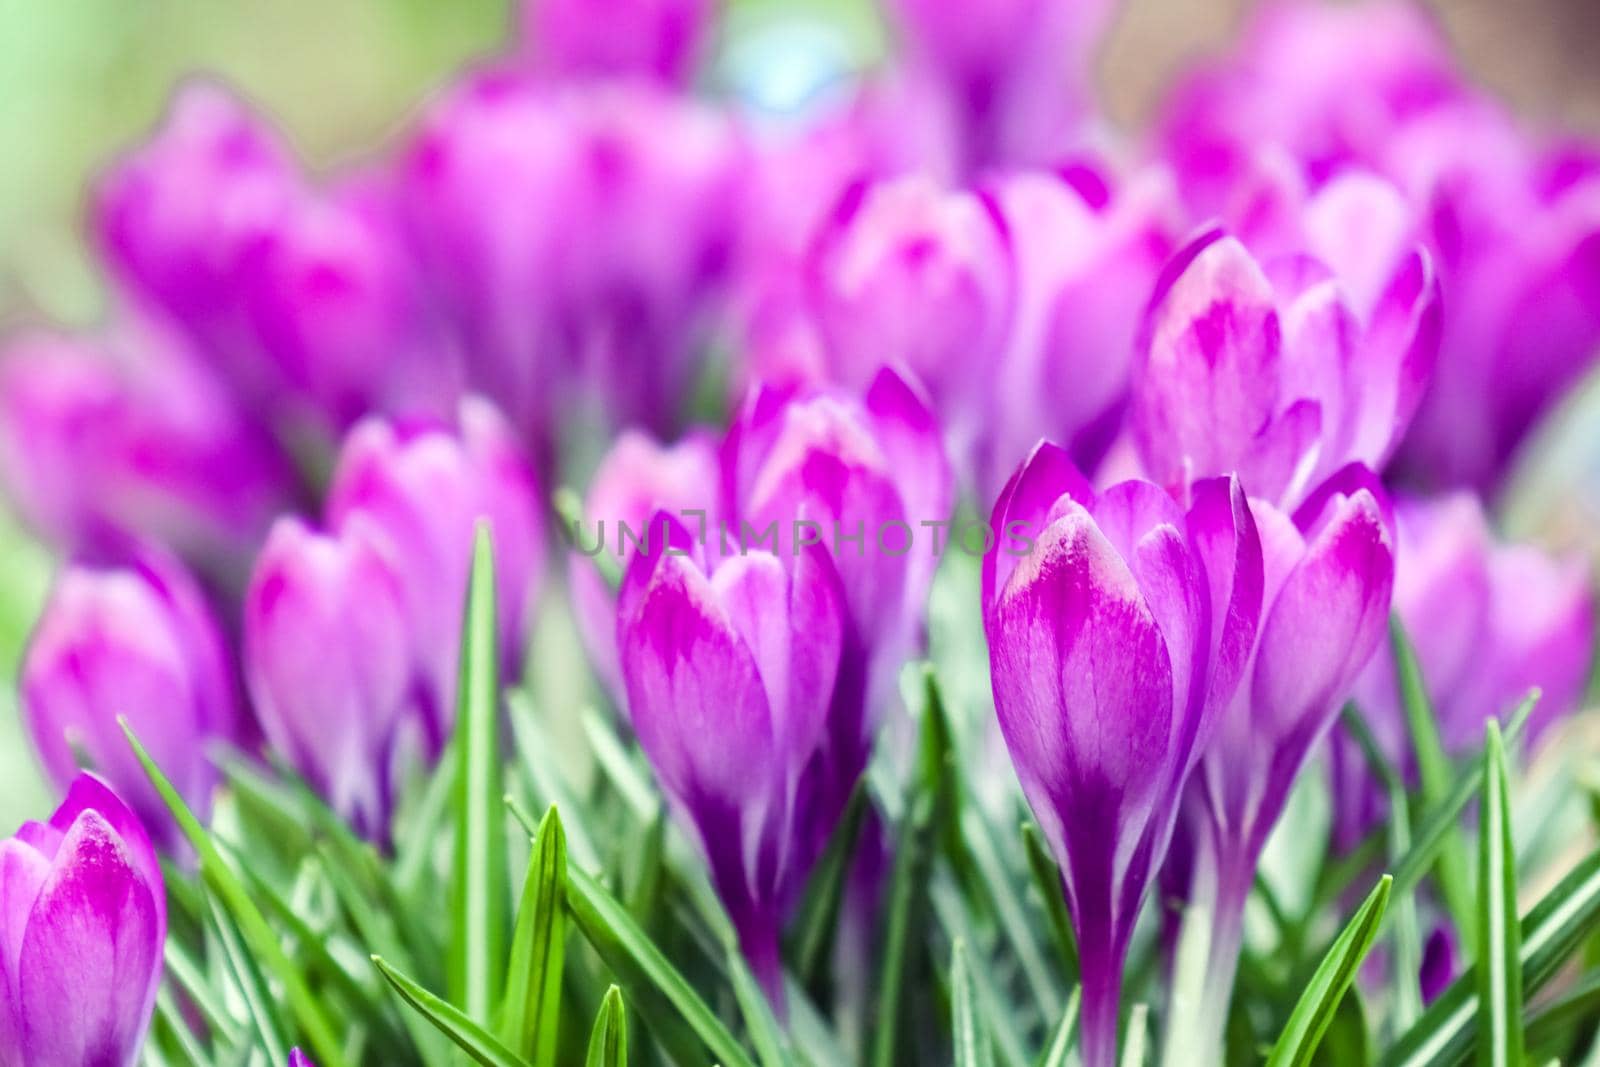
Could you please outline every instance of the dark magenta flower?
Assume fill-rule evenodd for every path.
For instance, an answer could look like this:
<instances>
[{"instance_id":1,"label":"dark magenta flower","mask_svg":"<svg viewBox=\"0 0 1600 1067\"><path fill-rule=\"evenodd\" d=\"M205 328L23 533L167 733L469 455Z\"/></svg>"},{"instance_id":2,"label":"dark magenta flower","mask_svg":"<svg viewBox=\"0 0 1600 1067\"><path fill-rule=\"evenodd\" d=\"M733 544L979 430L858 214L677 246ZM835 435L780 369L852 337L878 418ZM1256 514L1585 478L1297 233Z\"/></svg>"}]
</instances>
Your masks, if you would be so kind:
<instances>
[{"instance_id":1,"label":"dark magenta flower","mask_svg":"<svg viewBox=\"0 0 1600 1067\"><path fill-rule=\"evenodd\" d=\"M130 1067L137 1062L151 1017L161 974L166 930L166 895L156 854L138 820L107 786L90 774L79 775L48 823L27 822L0 844L0 1034L0 1062L31 1067Z\"/></svg>"},{"instance_id":2,"label":"dark magenta flower","mask_svg":"<svg viewBox=\"0 0 1600 1067\"><path fill-rule=\"evenodd\" d=\"M179 839L166 808L128 746L117 721L125 717L189 805L205 817L216 776L208 749L213 743L238 741L243 722L226 645L215 617L199 587L178 562L148 548L124 565L72 564L58 577L26 652L20 676L20 705L31 739L48 774L63 790L77 777L81 760L116 786L163 845L174 846Z\"/></svg>"},{"instance_id":3,"label":"dark magenta flower","mask_svg":"<svg viewBox=\"0 0 1600 1067\"><path fill-rule=\"evenodd\" d=\"M786 559L793 559L808 541L827 546L842 587L846 614L841 661L823 745L807 782L811 800L803 808L811 824L802 835L812 848L820 848L867 762L879 723L896 699L896 680L907 655L920 643L922 618L937 559L952 535L953 480L938 426L925 400L894 372L884 369L861 398L840 389L757 390L746 401L724 445L724 517L748 546L764 542Z\"/></svg>"},{"instance_id":4,"label":"dark magenta flower","mask_svg":"<svg viewBox=\"0 0 1600 1067\"><path fill-rule=\"evenodd\" d=\"M1000 541L984 562L983 602L995 701L1000 725L1030 806L1062 868L1083 964L1083 1055L1090 1067L1114 1063L1123 962L1146 891L1169 846L1181 792L1244 672L1262 596L1262 549L1236 479L1199 482L1188 514L1162 489L1148 482L1125 482L1096 494L1060 448L1044 443L1019 468L995 505L992 522Z\"/></svg>"},{"instance_id":5,"label":"dark magenta flower","mask_svg":"<svg viewBox=\"0 0 1600 1067\"><path fill-rule=\"evenodd\" d=\"M813 545L790 559L762 550L724 558L702 546L676 519L662 511L650 523L656 532L648 550L635 552L618 597L617 640L633 726L676 810L697 836L720 895L738 931L743 950L774 1003L782 1005L782 979L778 940L785 910L812 861L797 828L809 816L802 780L826 737L846 622L843 592L828 552Z\"/></svg>"}]
</instances>

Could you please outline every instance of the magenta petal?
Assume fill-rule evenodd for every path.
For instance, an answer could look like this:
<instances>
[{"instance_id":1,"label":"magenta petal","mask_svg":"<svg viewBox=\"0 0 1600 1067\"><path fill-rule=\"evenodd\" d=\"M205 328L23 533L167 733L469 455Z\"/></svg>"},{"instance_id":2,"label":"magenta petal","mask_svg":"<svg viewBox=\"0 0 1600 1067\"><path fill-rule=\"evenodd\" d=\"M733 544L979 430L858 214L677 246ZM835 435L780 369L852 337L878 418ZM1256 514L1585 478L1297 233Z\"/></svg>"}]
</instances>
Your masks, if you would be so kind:
<instances>
[{"instance_id":1,"label":"magenta petal","mask_svg":"<svg viewBox=\"0 0 1600 1067\"><path fill-rule=\"evenodd\" d=\"M1093 489L1064 450L1050 441L1040 441L1013 474L999 495L991 515L994 545L984 558L982 572L982 605L986 614L1009 582L1012 573L1022 558L1030 553L1029 543L1042 535L1053 507L1062 496L1069 497L1085 508L1092 508L1096 498Z\"/></svg>"},{"instance_id":2,"label":"magenta petal","mask_svg":"<svg viewBox=\"0 0 1600 1067\"><path fill-rule=\"evenodd\" d=\"M1178 275L1152 310L1147 342L1136 364L1133 415L1134 436L1155 479L1170 486L1185 482L1192 471L1198 475L1234 470L1276 412L1281 338L1272 287L1261 270L1236 239L1225 237L1209 241Z\"/></svg>"},{"instance_id":3,"label":"magenta petal","mask_svg":"<svg viewBox=\"0 0 1600 1067\"><path fill-rule=\"evenodd\" d=\"M162 886L146 881L128 847L96 811L81 812L66 834L49 880L39 889L17 961L18 1000L21 1044L28 1067L80 1067L84 1064L127 1064L132 1062L147 1028L160 974L165 922L158 899Z\"/></svg>"},{"instance_id":4,"label":"magenta petal","mask_svg":"<svg viewBox=\"0 0 1600 1067\"><path fill-rule=\"evenodd\" d=\"M1210 478L1195 485L1188 520L1189 532L1205 570L1211 596L1211 669L1206 700L1207 718L1212 719L1226 708L1245 676L1259 627L1264 591L1264 568L1261 543L1253 515L1238 478ZM1199 757L1203 744L1195 749Z\"/></svg>"}]
</instances>

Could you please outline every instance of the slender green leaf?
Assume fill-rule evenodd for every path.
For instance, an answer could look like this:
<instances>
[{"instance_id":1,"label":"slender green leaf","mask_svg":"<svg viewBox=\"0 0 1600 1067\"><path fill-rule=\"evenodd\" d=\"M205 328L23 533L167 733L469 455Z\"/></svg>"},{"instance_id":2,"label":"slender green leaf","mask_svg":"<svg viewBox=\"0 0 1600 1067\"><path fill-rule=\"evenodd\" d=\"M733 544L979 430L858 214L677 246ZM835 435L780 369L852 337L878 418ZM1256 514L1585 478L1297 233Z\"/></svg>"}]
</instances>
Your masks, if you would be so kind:
<instances>
[{"instance_id":1,"label":"slender green leaf","mask_svg":"<svg viewBox=\"0 0 1600 1067\"><path fill-rule=\"evenodd\" d=\"M1021 1038L1028 1024L1017 1013L1015 1000L1004 991L986 955L969 948L965 955L969 981L987 1024L993 1054L1003 1067L1026 1067L1029 1060ZM928 895L934 914L952 944L959 940L968 946L978 945L982 936L965 905L965 899L951 871L936 868L931 877Z\"/></svg>"},{"instance_id":2,"label":"slender green leaf","mask_svg":"<svg viewBox=\"0 0 1600 1067\"><path fill-rule=\"evenodd\" d=\"M1398 614L1391 615L1391 640L1405 719L1419 775L1423 808L1430 809L1445 802L1450 796L1455 770L1444 749L1435 712L1428 696L1419 661ZM1442 898L1470 952L1473 910L1467 840L1458 822L1451 823L1440 842L1435 867Z\"/></svg>"},{"instance_id":3,"label":"slender green leaf","mask_svg":"<svg viewBox=\"0 0 1600 1067\"><path fill-rule=\"evenodd\" d=\"M1127 1028L1127 1034L1121 1058L1121 1067L1144 1067L1147 1056L1149 1036L1148 1031L1148 1006L1142 1002L1135 1005L1131 1011Z\"/></svg>"},{"instance_id":4,"label":"slender green leaf","mask_svg":"<svg viewBox=\"0 0 1600 1067\"><path fill-rule=\"evenodd\" d=\"M282 986L303 1035L314 1050L320 1067L344 1067L343 1050L315 995L285 953L276 935L197 819L156 764L123 718L118 721L141 765L198 857L202 877L235 921L243 939L255 958Z\"/></svg>"},{"instance_id":5,"label":"slender green leaf","mask_svg":"<svg viewBox=\"0 0 1600 1067\"><path fill-rule=\"evenodd\" d=\"M372 959L382 975L406 1003L476 1061L486 1067L528 1067L526 1062L507 1049L490 1033L458 1008L422 987L412 979L385 962L381 956L374 955Z\"/></svg>"},{"instance_id":6,"label":"slender green leaf","mask_svg":"<svg viewBox=\"0 0 1600 1067\"><path fill-rule=\"evenodd\" d=\"M404 900L413 900L424 889L438 843L443 834L453 796L456 792L456 773L458 762L453 743L446 746L415 809L405 823L397 841L393 880L396 892Z\"/></svg>"},{"instance_id":7,"label":"slender green leaf","mask_svg":"<svg viewBox=\"0 0 1600 1067\"><path fill-rule=\"evenodd\" d=\"M1013 952L1041 1014L1046 1018L1056 1018L1062 1007L1061 991L1054 980L1043 949L1035 936L1034 927L1024 905L1023 890L1017 885L1002 859L996 845L998 836L975 804L961 809L958 817L966 856L970 859L975 877L972 882L981 888L990 909Z\"/></svg>"},{"instance_id":8,"label":"slender green leaf","mask_svg":"<svg viewBox=\"0 0 1600 1067\"><path fill-rule=\"evenodd\" d=\"M780 1028L767 997L735 942L731 941L726 945L724 961L747 1032L762 1067L785 1067L789 1060L785 1052L785 1044Z\"/></svg>"},{"instance_id":9,"label":"slender green leaf","mask_svg":"<svg viewBox=\"0 0 1600 1067\"><path fill-rule=\"evenodd\" d=\"M208 900L210 921L228 971L243 1003L253 1037L252 1045L260 1048L273 1063L285 1062L289 1046L276 1013L276 1007L270 992L233 919L213 895Z\"/></svg>"},{"instance_id":10,"label":"slender green leaf","mask_svg":"<svg viewBox=\"0 0 1600 1067\"><path fill-rule=\"evenodd\" d=\"M1393 886L1393 878L1385 874L1330 948L1300 997L1267 1061L1268 1067L1304 1067L1309 1064L1342 999L1375 938Z\"/></svg>"},{"instance_id":11,"label":"slender green leaf","mask_svg":"<svg viewBox=\"0 0 1600 1067\"><path fill-rule=\"evenodd\" d=\"M504 973L504 947L507 884L506 840L501 815L502 799L498 709L500 696L499 663L492 546L487 522L480 521L475 534L471 575L463 621L457 713L456 827L453 917L447 984L453 1001L479 1023L489 1023L500 1000L500 983Z\"/></svg>"},{"instance_id":12,"label":"slender green leaf","mask_svg":"<svg viewBox=\"0 0 1600 1067\"><path fill-rule=\"evenodd\" d=\"M881 967L876 984L878 999L871 1062L876 1067L889 1067L901 1061L899 1047L906 975L917 918L926 901L927 872L932 860L934 838L941 832L940 819L948 820L946 793L951 741L937 685L930 669L925 675L925 700L916 765L896 836L898 844L890 876L883 944L880 955Z\"/></svg>"},{"instance_id":13,"label":"slender green leaf","mask_svg":"<svg viewBox=\"0 0 1600 1067\"><path fill-rule=\"evenodd\" d=\"M1413 844L1406 857L1394 867L1395 891L1404 893L1412 891L1432 866L1451 829L1458 826L1462 814L1479 791L1482 783L1481 773L1476 766L1459 775L1447 798L1414 824ZM1504 731L1504 744L1508 747L1515 747L1541 695L1539 689L1533 689L1513 712Z\"/></svg>"},{"instance_id":14,"label":"slender green leaf","mask_svg":"<svg viewBox=\"0 0 1600 1067\"><path fill-rule=\"evenodd\" d=\"M1492 719L1487 723L1483 766L1483 802L1480 817L1480 839L1477 920L1478 1039L1478 1063L1484 1067L1521 1067L1524 1061L1522 1022L1521 928L1517 913L1515 860L1511 823L1508 775L1499 724Z\"/></svg>"},{"instance_id":15,"label":"slender green leaf","mask_svg":"<svg viewBox=\"0 0 1600 1067\"><path fill-rule=\"evenodd\" d=\"M753 1067L753 1062L728 1029L635 922L624 907L594 879L575 866L569 869L566 900L569 910L586 939L628 987L630 977L641 979L664 995L723 1067Z\"/></svg>"},{"instance_id":16,"label":"slender green leaf","mask_svg":"<svg viewBox=\"0 0 1600 1067\"><path fill-rule=\"evenodd\" d=\"M1555 974L1562 964L1600 925L1600 850L1585 858L1520 921L1523 998L1534 996ZM1477 975L1470 972L1457 980L1428 1007L1421 1019L1382 1056L1381 1067L1447 1067L1464 1062L1472 1053L1477 1034L1478 1016Z\"/></svg>"},{"instance_id":17,"label":"slender green leaf","mask_svg":"<svg viewBox=\"0 0 1600 1067\"><path fill-rule=\"evenodd\" d=\"M1049 1043L1040 1060L1040 1067L1065 1067L1072 1048L1081 997L1081 988L1075 987L1070 995L1063 1013L1053 1032Z\"/></svg>"},{"instance_id":18,"label":"slender green leaf","mask_svg":"<svg viewBox=\"0 0 1600 1067\"><path fill-rule=\"evenodd\" d=\"M834 943L848 875L866 818L869 802L864 780L853 791L842 816L807 883L792 931L789 948L795 971L808 988L816 988L824 978Z\"/></svg>"},{"instance_id":19,"label":"slender green leaf","mask_svg":"<svg viewBox=\"0 0 1600 1067\"><path fill-rule=\"evenodd\" d=\"M993 1067L993 1053L982 1012L978 1003L969 967L965 942L958 939L954 945L950 974L952 1013L952 1026L955 1067Z\"/></svg>"},{"instance_id":20,"label":"slender green leaf","mask_svg":"<svg viewBox=\"0 0 1600 1067\"><path fill-rule=\"evenodd\" d=\"M156 1027L167 1034L181 1056L181 1061L193 1067L210 1067L211 1059L191 1030L169 987L163 985L158 991L156 1004L155 1021Z\"/></svg>"},{"instance_id":21,"label":"slender green leaf","mask_svg":"<svg viewBox=\"0 0 1600 1067\"><path fill-rule=\"evenodd\" d=\"M585 1067L627 1067L627 1032L626 1013L621 991L615 984L607 990L590 1036L585 1063Z\"/></svg>"},{"instance_id":22,"label":"slender green leaf","mask_svg":"<svg viewBox=\"0 0 1600 1067\"><path fill-rule=\"evenodd\" d=\"M219 991L175 937L168 937L164 949L165 975L182 992L198 1011L206 1027L215 1039L225 1045L238 1045L238 1023L221 1002Z\"/></svg>"},{"instance_id":23,"label":"slender green leaf","mask_svg":"<svg viewBox=\"0 0 1600 1067\"><path fill-rule=\"evenodd\" d=\"M535 833L517 918L506 981L506 997L499 1037L538 1067L551 1067L556 1063L563 966L565 955L565 885L567 866L565 836L557 808L550 807Z\"/></svg>"},{"instance_id":24,"label":"slender green leaf","mask_svg":"<svg viewBox=\"0 0 1600 1067\"><path fill-rule=\"evenodd\" d=\"M1064 972L1069 979L1076 979L1079 965L1077 947L1065 901L1064 885L1059 867L1051 855L1037 827L1032 822L1023 822L1021 829L1028 864L1033 883L1045 912Z\"/></svg>"}]
</instances>

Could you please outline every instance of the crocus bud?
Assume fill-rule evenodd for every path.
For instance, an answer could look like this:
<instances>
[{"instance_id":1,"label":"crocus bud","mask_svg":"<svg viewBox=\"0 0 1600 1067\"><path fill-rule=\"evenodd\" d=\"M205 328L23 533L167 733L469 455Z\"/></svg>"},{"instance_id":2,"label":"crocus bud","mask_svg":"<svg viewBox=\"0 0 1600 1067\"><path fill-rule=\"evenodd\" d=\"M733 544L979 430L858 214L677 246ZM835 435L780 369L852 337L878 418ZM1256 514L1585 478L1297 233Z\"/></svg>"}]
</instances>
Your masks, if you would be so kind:
<instances>
[{"instance_id":1,"label":"crocus bud","mask_svg":"<svg viewBox=\"0 0 1600 1067\"><path fill-rule=\"evenodd\" d=\"M1135 365L1132 410L1133 434L1145 466L1156 481L1176 488L1197 477L1238 472L1250 496L1292 507L1314 486L1351 461L1380 469L1400 438L1425 389L1437 350L1438 287L1425 253L1418 251L1365 323L1351 311L1339 280L1306 256L1260 266L1238 241L1210 227L1174 256L1158 285Z\"/></svg>"},{"instance_id":2,"label":"crocus bud","mask_svg":"<svg viewBox=\"0 0 1600 1067\"><path fill-rule=\"evenodd\" d=\"M596 407L602 420L672 428L694 376L698 342L724 290L739 217L744 151L732 125L722 113L642 84L555 87L501 72L471 78L433 110L403 169L403 195L423 260L467 355L469 382L501 403L520 427L551 434Z\"/></svg>"},{"instance_id":3,"label":"crocus bud","mask_svg":"<svg viewBox=\"0 0 1600 1067\"><path fill-rule=\"evenodd\" d=\"M1018 172L996 182L991 195L1011 237L1017 264L1017 305L998 375L994 415L980 437L985 472L979 486L998 488L1041 437L1063 441L1082 470L1095 471L1122 422L1137 334L1155 282L1180 237L1178 206L1169 176L1158 169L1136 174L1120 182L1086 163L1061 172Z\"/></svg>"},{"instance_id":4,"label":"crocus bud","mask_svg":"<svg viewBox=\"0 0 1600 1067\"><path fill-rule=\"evenodd\" d=\"M226 90L210 82L195 82L179 90L155 138L112 168L97 189L93 226L117 279L140 301L165 313L199 342L227 377L252 396L270 392L271 370L247 338L238 303L240 274L264 234L277 225L289 209L299 183L297 167L277 135Z\"/></svg>"},{"instance_id":5,"label":"crocus bud","mask_svg":"<svg viewBox=\"0 0 1600 1067\"><path fill-rule=\"evenodd\" d=\"M818 237L809 270L814 310L832 377L862 389L884 365L907 369L930 394L947 430L960 441L976 432L975 425L987 411L992 385L991 364L999 358L1013 308L1015 281L1007 235L991 204L969 192L945 192L927 177L916 175L861 186L845 199Z\"/></svg>"},{"instance_id":6,"label":"crocus bud","mask_svg":"<svg viewBox=\"0 0 1600 1067\"><path fill-rule=\"evenodd\" d=\"M123 555L130 545L154 540L171 546L188 561L226 583L291 493L287 465L281 451L250 421L192 353L166 333L132 324L98 339L29 334L12 342L0 366L0 477L23 518L41 534L67 549L102 556Z\"/></svg>"},{"instance_id":7,"label":"crocus bud","mask_svg":"<svg viewBox=\"0 0 1600 1067\"><path fill-rule=\"evenodd\" d=\"M802 838L818 849L865 767L877 725L894 699L899 669L919 638L931 578L944 544L955 536L948 521L953 504L953 481L936 422L924 400L893 371L882 370L862 399L841 391L815 389L794 394L768 390L752 393L731 430L724 450L726 506L730 524L737 517L740 548L768 542L785 560L797 557L808 542L828 546L842 586L847 615L840 669L819 764L810 782L816 793L805 809L816 822Z\"/></svg>"},{"instance_id":8,"label":"crocus bud","mask_svg":"<svg viewBox=\"0 0 1600 1067\"><path fill-rule=\"evenodd\" d=\"M438 744L437 709L420 707L402 584L388 557L386 540L370 521L356 515L331 536L315 533L296 518L283 518L274 527L261 554L245 600L243 634L245 672L256 711L268 739L359 832L384 840L397 790L396 774Z\"/></svg>"},{"instance_id":9,"label":"crocus bud","mask_svg":"<svg viewBox=\"0 0 1600 1067\"><path fill-rule=\"evenodd\" d=\"M691 79L712 35L718 0L524 0L522 11L525 47L534 70L558 78L637 76L670 85L683 85Z\"/></svg>"},{"instance_id":10,"label":"crocus bud","mask_svg":"<svg viewBox=\"0 0 1600 1067\"><path fill-rule=\"evenodd\" d=\"M657 511L667 511L687 526L700 544L720 537L723 518L720 497L720 470L717 443L708 431L693 431L673 446L662 446L639 431L623 432L596 471L584 501L578 528L567 531L572 545L570 577L573 605L582 638L599 678L620 705L625 697L616 647L616 596L592 558L603 556L618 564L618 573L626 573L634 553L651 532L647 525Z\"/></svg>"},{"instance_id":11,"label":"crocus bud","mask_svg":"<svg viewBox=\"0 0 1600 1067\"><path fill-rule=\"evenodd\" d=\"M1441 995L1457 977L1457 951L1453 935L1449 926L1442 924L1435 927L1425 943L1419 973L1419 985L1424 1004L1429 1005Z\"/></svg>"},{"instance_id":12,"label":"crocus bud","mask_svg":"<svg viewBox=\"0 0 1600 1067\"><path fill-rule=\"evenodd\" d=\"M542 499L533 470L507 424L491 404L473 396L461 403L457 426L398 426L375 418L364 421L349 433L335 470L326 506L327 525L337 531L358 518L372 524L399 579L403 613L428 710L430 741L436 745L449 731L455 705L456 669L475 524L480 517L490 520L496 551L497 606L504 677L520 678L522 655L545 556Z\"/></svg>"},{"instance_id":13,"label":"crocus bud","mask_svg":"<svg viewBox=\"0 0 1600 1067\"><path fill-rule=\"evenodd\" d=\"M1097 495L1060 449L1044 443L1029 456L1000 495L991 520L998 542L984 561L983 595L993 689L1000 725L1026 797L1063 871L1083 964L1083 1054L1090 1067L1114 1063L1122 964L1146 890L1171 841L1179 795L1240 679L1260 603L1263 553L1237 480L1210 480L1195 487L1195 507L1187 515L1164 490L1148 482L1124 482Z\"/></svg>"},{"instance_id":14,"label":"crocus bud","mask_svg":"<svg viewBox=\"0 0 1600 1067\"><path fill-rule=\"evenodd\" d=\"M1199 1057L1219 1046L1239 954L1243 912L1260 854L1307 759L1331 727L1356 680L1385 633L1394 576L1393 518L1381 484L1367 469L1351 465L1317 488L1291 516L1258 499L1249 502L1262 547L1264 581L1258 629L1245 661L1244 679L1222 712L1185 803L1194 809L1184 825L1193 828L1190 901L1206 909L1210 937L1207 987L1199 1010L1200 1032L1207 1035Z\"/></svg>"},{"instance_id":15,"label":"crocus bud","mask_svg":"<svg viewBox=\"0 0 1600 1067\"><path fill-rule=\"evenodd\" d=\"M782 980L778 943L785 905L807 874L810 853L792 841L803 813L802 778L825 736L845 627L843 594L828 553L813 545L787 561L763 550L724 558L704 553L688 530L663 511L651 523L656 539L633 557L619 595L617 638L634 730L678 812L698 838L719 893L739 933L741 947L771 999L781 1006Z\"/></svg>"},{"instance_id":16,"label":"crocus bud","mask_svg":"<svg viewBox=\"0 0 1600 1067\"><path fill-rule=\"evenodd\" d=\"M999 0L979 6L952 5L941 0L888 0L884 5L903 41L906 68L936 96L925 105L945 110L962 148L960 162L970 171L993 165L1049 162L1079 136L1079 126L1091 103L1094 50L1116 7L1114 0Z\"/></svg>"},{"instance_id":17,"label":"crocus bud","mask_svg":"<svg viewBox=\"0 0 1600 1067\"><path fill-rule=\"evenodd\" d=\"M290 1050L288 1061L288 1067L317 1067L298 1047Z\"/></svg>"},{"instance_id":18,"label":"crocus bud","mask_svg":"<svg viewBox=\"0 0 1600 1067\"><path fill-rule=\"evenodd\" d=\"M82 1067L86 1064L133 1067L139 1057L161 977L167 918L164 885L154 849L134 813L99 779L85 773L76 778L48 824L28 822L0 845L0 910L0 1062L35 1067Z\"/></svg>"},{"instance_id":19,"label":"crocus bud","mask_svg":"<svg viewBox=\"0 0 1600 1067\"><path fill-rule=\"evenodd\" d=\"M236 739L241 723L231 666L217 622L195 582L176 561L150 550L123 566L72 565L57 579L27 650L21 671L20 695L23 718L46 770L62 789L75 779L82 759L116 787L164 844L174 845L179 838L163 803L130 750L117 720L125 718L187 802L205 817L216 777L207 748L212 742Z\"/></svg>"}]
</instances>

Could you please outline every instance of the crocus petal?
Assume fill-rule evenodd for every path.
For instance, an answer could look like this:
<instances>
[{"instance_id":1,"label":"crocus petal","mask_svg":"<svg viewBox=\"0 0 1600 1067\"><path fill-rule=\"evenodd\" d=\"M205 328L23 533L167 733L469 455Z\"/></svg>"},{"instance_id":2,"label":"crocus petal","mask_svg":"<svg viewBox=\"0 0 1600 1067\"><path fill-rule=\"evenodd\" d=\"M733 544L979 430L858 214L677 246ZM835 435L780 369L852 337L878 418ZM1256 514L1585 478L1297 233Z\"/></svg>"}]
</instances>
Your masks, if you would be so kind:
<instances>
[{"instance_id":1,"label":"crocus petal","mask_svg":"<svg viewBox=\"0 0 1600 1067\"><path fill-rule=\"evenodd\" d=\"M982 604L986 613L1007 585L1021 557L1033 551L1031 541L1043 534L1047 519L1059 499L1065 495L1087 508L1092 507L1096 497L1093 489L1064 450L1051 442L1040 440L1019 466L999 495L991 515L994 543L984 558L982 572Z\"/></svg>"},{"instance_id":2,"label":"crocus petal","mask_svg":"<svg viewBox=\"0 0 1600 1067\"><path fill-rule=\"evenodd\" d=\"M1244 678L1253 651L1262 608L1264 573L1261 541L1243 488L1237 477L1207 479L1194 486L1187 528L1204 567L1211 596L1211 669L1206 698L1208 719L1222 712ZM1198 758L1204 747L1199 745L1192 758Z\"/></svg>"},{"instance_id":3,"label":"crocus petal","mask_svg":"<svg viewBox=\"0 0 1600 1067\"><path fill-rule=\"evenodd\" d=\"M1272 287L1260 268L1237 240L1207 233L1196 240L1205 244L1196 252L1180 252L1175 260L1187 263L1153 307L1145 346L1136 364L1133 421L1136 439L1153 476L1167 484L1180 484L1190 471L1205 474L1234 470L1278 409L1277 379L1281 340Z\"/></svg>"}]
</instances>

